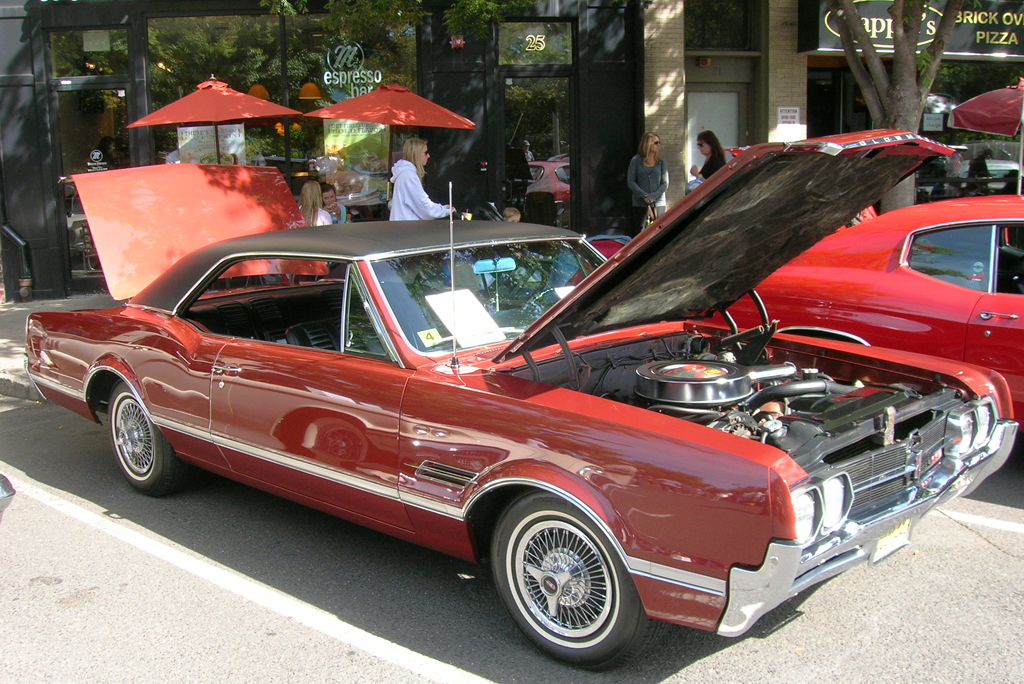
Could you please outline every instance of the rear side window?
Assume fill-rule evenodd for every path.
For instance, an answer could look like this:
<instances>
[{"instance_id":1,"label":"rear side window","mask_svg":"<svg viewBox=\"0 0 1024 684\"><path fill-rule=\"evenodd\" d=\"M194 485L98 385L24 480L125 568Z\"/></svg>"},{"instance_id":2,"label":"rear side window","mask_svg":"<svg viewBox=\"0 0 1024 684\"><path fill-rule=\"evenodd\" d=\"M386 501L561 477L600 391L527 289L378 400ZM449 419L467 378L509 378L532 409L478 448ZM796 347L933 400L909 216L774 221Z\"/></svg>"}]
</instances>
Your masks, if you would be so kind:
<instances>
[{"instance_id":1,"label":"rear side window","mask_svg":"<svg viewBox=\"0 0 1024 684\"><path fill-rule=\"evenodd\" d=\"M945 282L980 292L989 292L992 275L992 253L994 225L984 225L946 229L919 234L914 237L909 256L909 265L911 269Z\"/></svg>"}]
</instances>

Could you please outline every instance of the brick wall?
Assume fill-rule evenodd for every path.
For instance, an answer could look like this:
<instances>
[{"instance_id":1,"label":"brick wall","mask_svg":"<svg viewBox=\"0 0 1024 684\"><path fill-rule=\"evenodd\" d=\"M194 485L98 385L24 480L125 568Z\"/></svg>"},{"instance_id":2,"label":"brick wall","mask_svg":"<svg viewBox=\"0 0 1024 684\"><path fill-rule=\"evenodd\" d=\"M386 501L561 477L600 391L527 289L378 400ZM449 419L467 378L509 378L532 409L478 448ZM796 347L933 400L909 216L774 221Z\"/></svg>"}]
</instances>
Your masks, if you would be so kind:
<instances>
[{"instance_id":1,"label":"brick wall","mask_svg":"<svg viewBox=\"0 0 1024 684\"><path fill-rule=\"evenodd\" d=\"M806 138L807 92L807 57L797 52L798 0L772 0L768 5L768 33L766 54L768 79L767 90L767 112L754 114L767 117L768 141L786 141ZM800 107L799 124L779 126L778 107Z\"/></svg>"},{"instance_id":2,"label":"brick wall","mask_svg":"<svg viewBox=\"0 0 1024 684\"><path fill-rule=\"evenodd\" d=\"M684 158L686 129L685 100L683 2L654 2L644 13L645 81L644 85L646 130L657 133L662 139L662 157L667 161L671 184L667 196L670 205L682 197L687 179Z\"/></svg>"}]
</instances>

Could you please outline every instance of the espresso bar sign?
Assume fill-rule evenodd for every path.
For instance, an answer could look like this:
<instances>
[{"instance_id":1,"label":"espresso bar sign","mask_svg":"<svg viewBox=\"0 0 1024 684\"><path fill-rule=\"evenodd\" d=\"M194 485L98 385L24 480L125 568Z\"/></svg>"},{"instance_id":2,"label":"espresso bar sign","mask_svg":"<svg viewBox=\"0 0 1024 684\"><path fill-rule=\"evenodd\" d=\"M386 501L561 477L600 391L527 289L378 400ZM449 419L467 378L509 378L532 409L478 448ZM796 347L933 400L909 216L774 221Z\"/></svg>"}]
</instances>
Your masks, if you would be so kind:
<instances>
[{"instance_id":1,"label":"espresso bar sign","mask_svg":"<svg viewBox=\"0 0 1024 684\"><path fill-rule=\"evenodd\" d=\"M980 0L964 4L965 8L958 12L952 34L945 50L945 55L982 56L1024 56L1024 1L1002 0ZM843 48L839 34L840 18L833 13L825 0L800 0L799 51L804 52L842 52ZM854 0L854 4L874 47L881 52L891 52L893 48L892 18L888 11L892 4L892 0ZM942 0L930 4L925 10L917 43L919 48L927 46L935 37L946 3Z\"/></svg>"},{"instance_id":2,"label":"espresso bar sign","mask_svg":"<svg viewBox=\"0 0 1024 684\"><path fill-rule=\"evenodd\" d=\"M323 75L323 80L326 86L340 86L351 98L371 92L382 80L382 72L378 70L369 70L364 68L365 57L362 47L357 43L336 45L329 49L325 56L325 64L326 68Z\"/></svg>"}]
</instances>

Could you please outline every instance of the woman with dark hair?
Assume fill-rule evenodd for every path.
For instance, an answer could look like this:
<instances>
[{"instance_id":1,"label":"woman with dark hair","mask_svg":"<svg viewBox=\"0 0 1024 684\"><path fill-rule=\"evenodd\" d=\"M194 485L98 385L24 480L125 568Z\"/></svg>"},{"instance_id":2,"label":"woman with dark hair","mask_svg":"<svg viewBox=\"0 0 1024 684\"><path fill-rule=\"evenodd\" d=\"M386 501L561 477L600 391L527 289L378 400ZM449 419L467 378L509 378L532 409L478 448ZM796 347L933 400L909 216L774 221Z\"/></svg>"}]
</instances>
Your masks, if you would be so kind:
<instances>
[{"instance_id":1,"label":"woman with dark hair","mask_svg":"<svg viewBox=\"0 0 1024 684\"><path fill-rule=\"evenodd\" d=\"M627 184L632 193L633 223L630 236L634 237L648 224L648 218L653 219L664 214L667 205L665 195L669 182L669 177L666 162L659 158L661 142L659 136L653 133L647 132L642 135L637 154L631 159L627 172Z\"/></svg>"},{"instance_id":2,"label":"woman with dark hair","mask_svg":"<svg viewBox=\"0 0 1024 684\"><path fill-rule=\"evenodd\" d=\"M700 168L695 165L691 167L690 172L697 180L704 181L725 165L725 152L716 135L711 130L704 130L697 135L697 147L705 159L704 165Z\"/></svg>"}]
</instances>

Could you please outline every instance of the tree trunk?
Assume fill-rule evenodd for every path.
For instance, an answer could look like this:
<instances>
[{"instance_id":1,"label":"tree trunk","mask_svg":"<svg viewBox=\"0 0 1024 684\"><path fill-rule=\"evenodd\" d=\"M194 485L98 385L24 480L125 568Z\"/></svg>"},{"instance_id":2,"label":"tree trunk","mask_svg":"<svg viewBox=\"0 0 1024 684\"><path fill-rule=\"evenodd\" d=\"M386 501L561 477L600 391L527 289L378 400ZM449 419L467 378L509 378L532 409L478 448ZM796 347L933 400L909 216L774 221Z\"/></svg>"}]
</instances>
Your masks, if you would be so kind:
<instances>
[{"instance_id":1,"label":"tree trunk","mask_svg":"<svg viewBox=\"0 0 1024 684\"><path fill-rule=\"evenodd\" d=\"M891 189L881 200L881 213L885 213L892 210L910 206L915 203L916 183L914 175L911 175Z\"/></svg>"}]
</instances>

